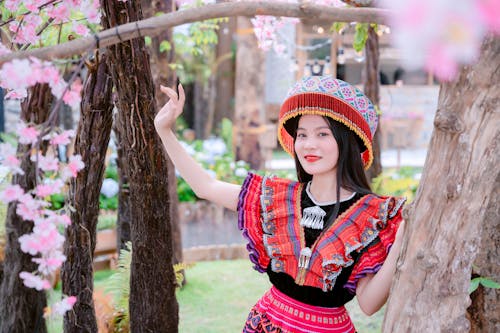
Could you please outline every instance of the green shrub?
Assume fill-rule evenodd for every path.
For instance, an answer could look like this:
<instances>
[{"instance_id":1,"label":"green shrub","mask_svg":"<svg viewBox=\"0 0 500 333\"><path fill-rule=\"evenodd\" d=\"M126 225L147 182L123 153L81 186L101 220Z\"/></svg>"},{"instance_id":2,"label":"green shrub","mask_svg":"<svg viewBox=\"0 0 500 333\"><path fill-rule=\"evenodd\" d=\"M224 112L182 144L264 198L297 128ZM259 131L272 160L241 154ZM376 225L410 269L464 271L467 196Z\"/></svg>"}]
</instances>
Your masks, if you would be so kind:
<instances>
[{"instance_id":1,"label":"green shrub","mask_svg":"<svg viewBox=\"0 0 500 333\"><path fill-rule=\"evenodd\" d=\"M419 176L422 170L421 168L407 167L403 167L399 169L394 169L384 170L382 174L372 180L372 190L376 193L382 195L402 196L407 198L408 202L413 201L419 184Z\"/></svg>"}]
</instances>

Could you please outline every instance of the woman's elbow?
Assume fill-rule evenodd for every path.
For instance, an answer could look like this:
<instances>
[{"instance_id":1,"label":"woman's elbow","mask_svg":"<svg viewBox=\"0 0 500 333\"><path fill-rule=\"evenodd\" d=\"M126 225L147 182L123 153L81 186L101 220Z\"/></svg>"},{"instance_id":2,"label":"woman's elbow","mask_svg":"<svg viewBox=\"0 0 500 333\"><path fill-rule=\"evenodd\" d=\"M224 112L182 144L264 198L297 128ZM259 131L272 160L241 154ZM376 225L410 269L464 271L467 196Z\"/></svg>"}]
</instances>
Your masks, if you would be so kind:
<instances>
[{"instance_id":1,"label":"woman's elbow","mask_svg":"<svg viewBox=\"0 0 500 333\"><path fill-rule=\"evenodd\" d=\"M358 303L360 308L365 315L370 316L371 316L379 311L382 307L384 303L380 304L375 304L374 302L366 301L364 302L358 298Z\"/></svg>"}]
</instances>

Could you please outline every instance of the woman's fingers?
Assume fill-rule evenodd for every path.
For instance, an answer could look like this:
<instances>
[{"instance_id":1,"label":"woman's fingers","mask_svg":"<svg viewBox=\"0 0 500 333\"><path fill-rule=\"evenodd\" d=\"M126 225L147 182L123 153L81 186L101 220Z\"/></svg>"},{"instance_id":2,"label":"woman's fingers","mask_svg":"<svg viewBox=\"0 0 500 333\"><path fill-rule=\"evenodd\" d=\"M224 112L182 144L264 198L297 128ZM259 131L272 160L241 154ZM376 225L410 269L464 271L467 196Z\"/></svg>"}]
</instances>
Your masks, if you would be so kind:
<instances>
[{"instance_id":1,"label":"woman's fingers","mask_svg":"<svg viewBox=\"0 0 500 333\"><path fill-rule=\"evenodd\" d=\"M182 84L179 83L178 87L179 93L179 100L183 105L185 101L185 92L183 87Z\"/></svg>"},{"instance_id":2,"label":"woman's fingers","mask_svg":"<svg viewBox=\"0 0 500 333\"><path fill-rule=\"evenodd\" d=\"M168 87L161 85L160 88L162 92L166 94L172 99L175 101L179 100L178 99L178 96L176 92L172 89Z\"/></svg>"}]
</instances>

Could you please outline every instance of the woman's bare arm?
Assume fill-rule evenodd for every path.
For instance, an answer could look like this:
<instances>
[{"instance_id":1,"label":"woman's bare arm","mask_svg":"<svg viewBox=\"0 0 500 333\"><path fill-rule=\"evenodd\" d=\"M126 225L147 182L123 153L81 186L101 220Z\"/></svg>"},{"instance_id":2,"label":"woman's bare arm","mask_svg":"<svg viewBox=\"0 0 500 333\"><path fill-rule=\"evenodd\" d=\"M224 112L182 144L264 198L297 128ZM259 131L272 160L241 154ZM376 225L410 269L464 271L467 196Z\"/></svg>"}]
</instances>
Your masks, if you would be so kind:
<instances>
[{"instance_id":1,"label":"woman's bare arm","mask_svg":"<svg viewBox=\"0 0 500 333\"><path fill-rule=\"evenodd\" d=\"M400 225L396 234L395 240L385 261L380 270L375 274L370 274L360 279L357 284L356 295L360 307L365 314L371 315L378 311L383 306L387 300L396 268L397 260L401 249L404 227L404 220Z\"/></svg>"},{"instance_id":2,"label":"woman's bare arm","mask_svg":"<svg viewBox=\"0 0 500 333\"><path fill-rule=\"evenodd\" d=\"M161 86L161 91L168 95L170 99L162 108L155 117L155 128L161 139L168 155L181 175L191 187L198 197L214 202L234 211L237 209L238 197L240 192L241 186L217 180L211 177L184 149L176 137L172 129L176 119L182 112L185 100L185 95L181 84L179 86L179 97L173 89L167 87Z\"/></svg>"}]
</instances>

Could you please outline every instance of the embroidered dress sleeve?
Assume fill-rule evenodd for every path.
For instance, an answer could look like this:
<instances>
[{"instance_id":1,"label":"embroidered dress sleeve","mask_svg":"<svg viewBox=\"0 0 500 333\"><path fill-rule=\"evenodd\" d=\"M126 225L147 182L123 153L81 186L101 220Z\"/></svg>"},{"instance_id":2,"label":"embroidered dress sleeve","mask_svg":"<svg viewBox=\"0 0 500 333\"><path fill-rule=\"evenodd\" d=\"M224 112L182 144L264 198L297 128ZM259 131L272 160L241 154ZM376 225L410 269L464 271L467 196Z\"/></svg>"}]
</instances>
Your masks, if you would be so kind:
<instances>
[{"instance_id":1,"label":"embroidered dress sleeve","mask_svg":"<svg viewBox=\"0 0 500 333\"><path fill-rule=\"evenodd\" d=\"M387 197L379 207L377 215L370 219L378 231L377 237L366 247L362 250L355 264L347 282L343 287L353 294L355 293L358 280L368 274L375 274L382 266L386 258L395 239L395 235L402 220L402 206L407 199L403 198Z\"/></svg>"},{"instance_id":2,"label":"embroidered dress sleeve","mask_svg":"<svg viewBox=\"0 0 500 333\"><path fill-rule=\"evenodd\" d=\"M263 177L252 173L249 173L242 186L238 203L238 227L242 231L243 235L248 241L247 248L250 260L255 264L254 268L261 273L265 272L270 260L266 252L263 242L262 219L262 213L261 200Z\"/></svg>"}]
</instances>

